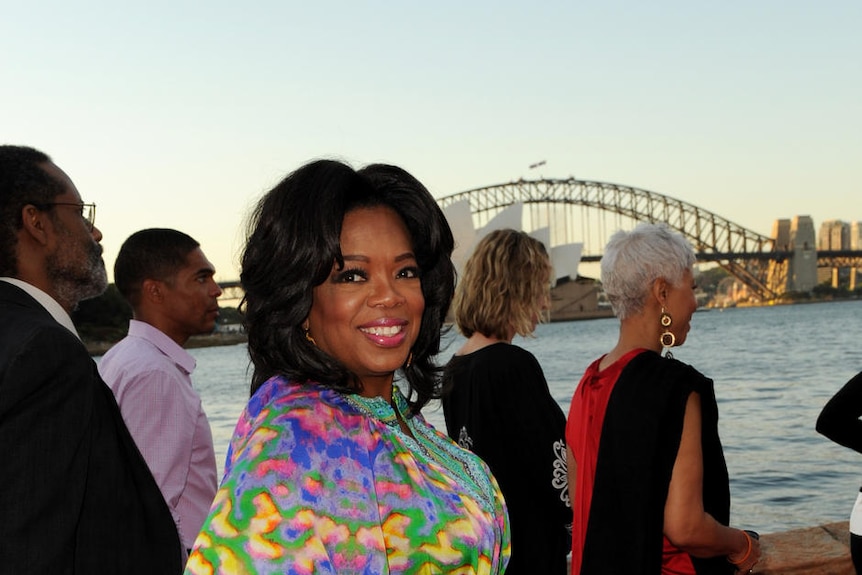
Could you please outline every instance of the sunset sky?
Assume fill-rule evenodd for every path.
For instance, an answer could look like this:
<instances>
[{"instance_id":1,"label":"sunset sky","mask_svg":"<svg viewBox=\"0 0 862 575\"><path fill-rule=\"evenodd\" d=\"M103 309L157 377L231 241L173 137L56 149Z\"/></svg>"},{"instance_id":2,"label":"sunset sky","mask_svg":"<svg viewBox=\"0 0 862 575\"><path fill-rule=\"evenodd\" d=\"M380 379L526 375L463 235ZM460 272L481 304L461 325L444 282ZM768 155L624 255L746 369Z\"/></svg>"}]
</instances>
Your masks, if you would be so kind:
<instances>
[{"instance_id":1,"label":"sunset sky","mask_svg":"<svg viewBox=\"0 0 862 575\"><path fill-rule=\"evenodd\" d=\"M109 273L122 240L143 227L174 227L195 236L218 269L217 280L236 280L246 216L256 200L286 174L313 158L338 158L358 167L371 162L396 163L414 174L438 197L520 178L565 177L611 182L645 189L688 201L760 233L769 235L774 219L810 214L817 228L826 219L862 220L862 2L855 0L796 1L518 2L251 1L247 2L15 2L0 0L0 131L3 143L29 145L45 151L70 175L86 201L95 202Z\"/></svg>"}]
</instances>

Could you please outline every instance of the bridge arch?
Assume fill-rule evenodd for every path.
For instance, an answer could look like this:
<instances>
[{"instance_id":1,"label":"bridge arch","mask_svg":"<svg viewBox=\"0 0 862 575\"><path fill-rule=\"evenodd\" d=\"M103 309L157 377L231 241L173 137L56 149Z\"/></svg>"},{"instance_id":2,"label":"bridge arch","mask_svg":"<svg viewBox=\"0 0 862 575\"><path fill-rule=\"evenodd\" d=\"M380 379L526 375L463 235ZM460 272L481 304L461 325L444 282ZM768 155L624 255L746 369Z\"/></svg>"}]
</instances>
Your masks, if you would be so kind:
<instances>
[{"instance_id":1,"label":"bridge arch","mask_svg":"<svg viewBox=\"0 0 862 575\"><path fill-rule=\"evenodd\" d=\"M680 233L692 243L700 261L715 261L747 285L763 300L777 297L776 278L786 276L787 252L777 252L774 239L743 227L713 212L670 196L634 187L605 182L572 179L521 180L478 188L438 198L438 204L444 209L459 202L468 201L476 229L481 228L496 215L513 204L522 203L530 208L533 228L549 225L557 230L554 244L583 241L584 230L575 234L577 214L569 213L574 208L612 214L629 223L621 222L613 229L631 227L637 222L663 222ZM598 261L601 252L586 245L582 261ZM581 222L590 220L581 212ZM600 243L600 249L604 247L605 236Z\"/></svg>"}]
</instances>

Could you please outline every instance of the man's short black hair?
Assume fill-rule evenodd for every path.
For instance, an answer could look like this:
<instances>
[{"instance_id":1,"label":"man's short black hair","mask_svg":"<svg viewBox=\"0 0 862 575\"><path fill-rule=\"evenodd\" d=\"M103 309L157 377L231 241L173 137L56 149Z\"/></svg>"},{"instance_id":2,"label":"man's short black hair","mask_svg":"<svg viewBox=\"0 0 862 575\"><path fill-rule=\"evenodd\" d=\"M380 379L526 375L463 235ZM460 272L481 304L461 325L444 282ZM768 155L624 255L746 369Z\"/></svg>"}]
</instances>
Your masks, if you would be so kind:
<instances>
[{"instance_id":1,"label":"man's short black hair","mask_svg":"<svg viewBox=\"0 0 862 575\"><path fill-rule=\"evenodd\" d=\"M177 230L161 228L152 228L139 231L133 234L122 244L114 265L114 281L118 290L135 309L140 301L141 290L144 280L151 279L166 282L170 282L175 274L186 265L188 255L201 244L186 234Z\"/></svg>"}]
</instances>

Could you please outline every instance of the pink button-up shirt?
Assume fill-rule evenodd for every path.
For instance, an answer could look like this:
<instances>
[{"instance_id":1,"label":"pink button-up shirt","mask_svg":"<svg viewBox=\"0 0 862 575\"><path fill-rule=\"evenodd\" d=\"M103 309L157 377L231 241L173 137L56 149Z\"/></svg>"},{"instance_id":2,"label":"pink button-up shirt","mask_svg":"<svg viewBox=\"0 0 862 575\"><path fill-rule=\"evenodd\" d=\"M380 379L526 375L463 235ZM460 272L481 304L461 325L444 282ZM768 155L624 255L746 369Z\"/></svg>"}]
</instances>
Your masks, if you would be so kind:
<instances>
[{"instance_id":1,"label":"pink button-up shirt","mask_svg":"<svg viewBox=\"0 0 862 575\"><path fill-rule=\"evenodd\" d=\"M176 523L184 553L191 548L211 506L217 487L216 466L211 429L198 394L193 388L190 376L196 365L194 358L168 336L147 323L131 320L128 336L110 349L99 362L99 373L113 391L125 422L161 490Z\"/></svg>"}]
</instances>

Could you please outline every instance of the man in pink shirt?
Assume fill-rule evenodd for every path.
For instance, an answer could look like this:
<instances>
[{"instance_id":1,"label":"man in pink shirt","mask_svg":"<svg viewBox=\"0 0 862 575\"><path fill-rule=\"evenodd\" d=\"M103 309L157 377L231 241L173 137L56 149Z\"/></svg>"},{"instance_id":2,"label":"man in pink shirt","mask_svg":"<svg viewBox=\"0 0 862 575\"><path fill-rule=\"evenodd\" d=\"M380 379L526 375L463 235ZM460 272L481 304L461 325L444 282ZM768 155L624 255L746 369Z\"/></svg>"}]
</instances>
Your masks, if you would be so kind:
<instances>
[{"instance_id":1,"label":"man in pink shirt","mask_svg":"<svg viewBox=\"0 0 862 575\"><path fill-rule=\"evenodd\" d=\"M157 482L174 518L185 558L207 515L217 489L216 466L211 430L199 396L192 386L191 374L196 364L194 358L182 348L192 335L213 332L218 314L218 297L222 292L214 280L214 268L193 238L179 231L168 229L147 229L135 233L124 242L115 262L114 279L118 290L131 305L133 313L127 336L107 352L99 363L99 372L114 394L126 424Z\"/></svg>"}]
</instances>

